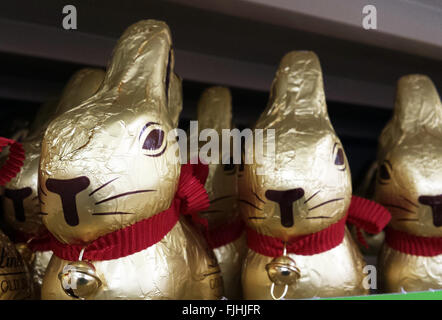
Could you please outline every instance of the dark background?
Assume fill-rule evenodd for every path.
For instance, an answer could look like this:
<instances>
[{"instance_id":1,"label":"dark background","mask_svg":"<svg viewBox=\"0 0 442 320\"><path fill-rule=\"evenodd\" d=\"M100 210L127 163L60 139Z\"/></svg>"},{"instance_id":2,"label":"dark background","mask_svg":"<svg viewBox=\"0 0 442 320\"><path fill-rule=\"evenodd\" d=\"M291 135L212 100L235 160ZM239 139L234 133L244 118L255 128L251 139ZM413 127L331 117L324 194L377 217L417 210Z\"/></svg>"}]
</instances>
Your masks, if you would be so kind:
<instances>
[{"instance_id":1,"label":"dark background","mask_svg":"<svg viewBox=\"0 0 442 320\"><path fill-rule=\"evenodd\" d=\"M275 70L282 56L290 50L313 50L318 54L323 69L329 114L334 127L344 146L352 170L353 182L357 184L375 157L378 136L391 115L394 102L394 87L398 77L412 73L421 73L429 75L440 89L442 82L442 68L439 60L308 32L226 15L166 1L100 1L96 0L82 1L18 1L3 1L0 5L0 21L6 21L8 27L0 32L0 51L0 136L9 136L32 121L40 104L57 96L71 75L79 69L87 66L104 67L109 59L111 48L108 44L117 39L127 26L141 19L152 18L163 20L169 24L173 35L175 49L179 50L265 66ZM223 75L217 80L217 75L197 64L190 67L193 71L189 73L189 62L177 55L176 70L185 70L183 77L184 109L179 127L185 128L196 113L196 104L203 89L215 84L227 85L231 88L235 123L241 128L252 126L267 104L271 75L267 75L266 82L242 84ZM78 9L78 31L66 31L61 29L61 8L66 4L76 5ZM367 87L359 86L357 91L351 89L339 88L340 81L367 83ZM17 22L26 24L30 32L35 31L35 41L29 41L30 33L24 33L13 25ZM79 45L74 42L75 32L79 32L83 37Z\"/></svg>"}]
</instances>

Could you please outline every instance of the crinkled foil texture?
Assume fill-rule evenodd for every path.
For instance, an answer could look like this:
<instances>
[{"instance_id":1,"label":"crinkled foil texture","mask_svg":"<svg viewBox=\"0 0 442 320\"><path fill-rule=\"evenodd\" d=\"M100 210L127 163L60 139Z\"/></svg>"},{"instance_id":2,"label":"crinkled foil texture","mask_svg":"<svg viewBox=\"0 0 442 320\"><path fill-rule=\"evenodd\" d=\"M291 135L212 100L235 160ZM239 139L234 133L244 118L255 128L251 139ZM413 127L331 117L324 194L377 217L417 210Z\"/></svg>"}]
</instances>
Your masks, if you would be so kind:
<instances>
[{"instance_id":1,"label":"crinkled foil texture","mask_svg":"<svg viewBox=\"0 0 442 320\"><path fill-rule=\"evenodd\" d=\"M158 243L144 250L123 258L105 261L97 261L93 262L98 274L103 283L94 298L98 300L118 299L220 299L223 294L223 284L216 258L200 236L185 220L182 220ZM54 256L48 266L43 284L42 293L42 299L70 299L63 291L57 276L68 262Z\"/></svg>"},{"instance_id":2,"label":"crinkled foil texture","mask_svg":"<svg viewBox=\"0 0 442 320\"><path fill-rule=\"evenodd\" d=\"M229 228L229 224L234 222L239 218L237 176L239 164L233 164L232 154L220 154L219 163L213 163L209 164L209 171L205 186L211 203L209 208L204 212L200 213L201 217L208 219L209 234L214 229ZM203 92L198 103L197 112L198 125L200 132L205 129L209 129L216 130L219 137L219 144L221 147L222 135L222 129L230 130L232 127L232 100L229 88L219 87L210 87ZM247 248L245 232L240 237L232 242L220 247L213 249L220 267L224 283L224 294L227 299L240 299L242 296L241 279L241 270L242 264ZM223 164L223 159L231 162L228 164ZM229 151L233 150L233 142ZM199 143L201 147L205 143Z\"/></svg>"},{"instance_id":3,"label":"crinkled foil texture","mask_svg":"<svg viewBox=\"0 0 442 320\"><path fill-rule=\"evenodd\" d=\"M206 213L200 213L202 217L207 218L209 223L209 233L215 228L229 228L228 224L234 222L239 216L239 211L237 205L237 168L225 171L223 164L209 164L209 174L205 186L208 193L211 204ZM240 299L242 295L241 280L240 281L242 263L244 259L247 248L245 233L241 236L232 242L213 250L217 259L222 275L224 282L224 295L229 299Z\"/></svg>"},{"instance_id":4,"label":"crinkled foil texture","mask_svg":"<svg viewBox=\"0 0 442 320\"><path fill-rule=\"evenodd\" d=\"M23 199L23 207L25 220L21 221L16 218L16 213L14 209L14 205L13 200L3 195L3 203L4 217L6 222L14 231L18 231L30 235L37 236L42 234L46 230L42 223L40 205L38 198L38 168L40 160L40 156L41 140L43 136L43 132L32 139L27 139L23 144L26 155L23 166L18 175L5 185L5 189L17 190L27 188L29 188L31 192L27 197Z\"/></svg>"},{"instance_id":5,"label":"crinkled foil texture","mask_svg":"<svg viewBox=\"0 0 442 320\"><path fill-rule=\"evenodd\" d=\"M5 185L5 188L15 192L29 188L30 192L21 202L23 208L24 220L20 219L15 211L14 203L12 199L4 195L3 200L4 217L8 226L15 232L19 232L31 237L37 237L42 235L46 230L42 220L38 186L38 169L40 161L41 143L46 129L50 122L55 116L68 110L74 105L79 103L89 97L96 92L102 81L104 76L104 71L97 69L81 69L73 75L65 87L61 96L60 100L49 101L41 106L31 126L29 135L24 139L23 144L25 152L25 159L20 172L10 182ZM39 298L44 274L46 268L52 255L51 251L41 252L34 252L34 259L31 265L29 266L33 281L35 298Z\"/></svg>"},{"instance_id":6,"label":"crinkled foil texture","mask_svg":"<svg viewBox=\"0 0 442 320\"><path fill-rule=\"evenodd\" d=\"M322 71L317 57L313 52L296 51L289 53L283 57L272 85L268 106L255 125L255 129L273 129L275 134L275 153L269 152L264 138L263 155L261 161L245 165L239 179L240 208L243 218L249 227L264 235L275 237L283 241L289 241L294 237L315 233L328 227L344 217L350 204L352 191L350 169L342 145L333 128L328 115L323 86ZM301 271L301 277L297 284L289 286L285 299L365 294L362 281L364 261L349 233L347 231L344 240L339 246L326 252L308 256L300 256L291 254ZM266 271L266 265L273 259L249 250L244 266L242 280L245 299L271 299L270 290L271 283ZM292 211L293 225L284 227L282 223L283 217L278 202L268 199L269 192L280 192L303 189L301 197L292 201ZM253 149L246 146L245 156L253 157ZM284 287L275 289L275 296L279 296L283 291Z\"/></svg>"},{"instance_id":7,"label":"crinkled foil texture","mask_svg":"<svg viewBox=\"0 0 442 320\"><path fill-rule=\"evenodd\" d=\"M442 289L442 255L438 255L433 257L426 257L406 254L395 250L385 244L382 248L378 262L379 288L384 292L405 292L433 290L438 290Z\"/></svg>"},{"instance_id":8,"label":"crinkled foil texture","mask_svg":"<svg viewBox=\"0 0 442 320\"><path fill-rule=\"evenodd\" d=\"M301 272L301 276L296 285L289 286L287 294L283 299L297 299L319 297L329 297L363 295L368 294L368 290L364 289L362 285L364 274L362 270L365 264L361 255L356 245L347 231L344 240L340 245L328 251L310 256L306 256L290 254L289 255L296 263ZM249 249L244 265L242 277L244 298L249 300L258 299L272 299L270 292L272 283L269 278L266 271L265 266L273 260L273 258L261 255ZM280 296L284 290L284 286L275 286L275 296Z\"/></svg>"},{"instance_id":9,"label":"crinkled foil texture","mask_svg":"<svg viewBox=\"0 0 442 320\"><path fill-rule=\"evenodd\" d=\"M24 261L8 238L0 231L0 300L13 300L30 299L33 295L33 291L30 273Z\"/></svg>"},{"instance_id":10,"label":"crinkled foil texture","mask_svg":"<svg viewBox=\"0 0 442 320\"><path fill-rule=\"evenodd\" d=\"M180 169L178 146L167 138L169 133L175 126L181 106L180 80L173 72L173 54L170 31L165 23L152 20L143 20L129 27L118 42L101 87L95 95L60 115L49 125L43 140L39 176L44 216L43 221L50 232L62 243L86 245L101 236L116 231L153 216L169 208L177 191ZM203 239L183 219L158 243L128 256L106 261L92 261L103 284L93 299L216 299L221 297L223 285L219 269L212 251L208 249ZM68 262L54 256L50 262L43 282L42 299L69 299L61 288L58 274ZM75 197L76 209L64 210L59 193L63 191L55 184L61 180L71 184L63 190L71 193L65 197Z\"/></svg>"},{"instance_id":11,"label":"crinkled foil texture","mask_svg":"<svg viewBox=\"0 0 442 320\"><path fill-rule=\"evenodd\" d=\"M390 226L395 229L412 235L424 237L442 237L442 226L437 226L437 216L442 214L437 206L442 190L442 105L436 88L430 79L423 75L408 75L399 79L397 88L395 108L393 116L384 129L379 139L378 160L378 173L376 179L375 200L387 207L392 215ZM432 288L442 288L442 280L441 255L433 257L423 257L402 253L384 245L379 257L380 271L384 290L388 292L399 292L402 288L407 291L420 291ZM434 207L424 200L420 197L424 197L433 202Z\"/></svg>"},{"instance_id":12,"label":"crinkled foil texture","mask_svg":"<svg viewBox=\"0 0 442 320\"><path fill-rule=\"evenodd\" d=\"M222 273L222 277L224 285L224 295L227 299L236 300L241 299L242 297L241 272L244 259L247 253L246 235L245 231L239 238L232 242L223 246L216 248L213 250L219 265L219 267Z\"/></svg>"},{"instance_id":13,"label":"crinkled foil texture","mask_svg":"<svg viewBox=\"0 0 442 320\"><path fill-rule=\"evenodd\" d=\"M33 281L35 298L38 299L41 297L41 290L46 269L53 255L52 251L35 251L35 257L30 268L32 279Z\"/></svg>"}]
</instances>

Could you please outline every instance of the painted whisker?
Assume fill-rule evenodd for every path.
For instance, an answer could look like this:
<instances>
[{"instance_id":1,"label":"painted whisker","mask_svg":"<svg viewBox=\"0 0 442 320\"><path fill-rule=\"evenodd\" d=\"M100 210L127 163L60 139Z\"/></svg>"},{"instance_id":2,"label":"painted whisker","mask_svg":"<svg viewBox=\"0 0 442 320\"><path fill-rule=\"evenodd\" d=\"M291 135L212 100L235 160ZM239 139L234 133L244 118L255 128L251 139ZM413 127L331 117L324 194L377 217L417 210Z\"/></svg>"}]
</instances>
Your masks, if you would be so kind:
<instances>
[{"instance_id":1,"label":"painted whisker","mask_svg":"<svg viewBox=\"0 0 442 320\"><path fill-rule=\"evenodd\" d=\"M99 201L94 204L97 205L108 201L113 200L117 198L126 196L140 193L144 193L156 191L157 190L148 189L144 190L140 190L132 191L124 193L107 198Z\"/></svg>"},{"instance_id":2,"label":"painted whisker","mask_svg":"<svg viewBox=\"0 0 442 320\"><path fill-rule=\"evenodd\" d=\"M234 196L232 195L226 195L228 196L224 196L216 198L210 201L210 203L214 203L218 201L226 199L231 198Z\"/></svg>"},{"instance_id":3,"label":"painted whisker","mask_svg":"<svg viewBox=\"0 0 442 320\"><path fill-rule=\"evenodd\" d=\"M315 197L320 191L319 189L317 192L316 192L306 200L304 201L304 205L305 204Z\"/></svg>"},{"instance_id":4,"label":"painted whisker","mask_svg":"<svg viewBox=\"0 0 442 320\"><path fill-rule=\"evenodd\" d=\"M259 197L253 190L252 193L260 202L261 202L265 204L266 202Z\"/></svg>"},{"instance_id":5,"label":"painted whisker","mask_svg":"<svg viewBox=\"0 0 442 320\"><path fill-rule=\"evenodd\" d=\"M335 202L338 201L344 200L344 198L335 198L337 199L332 199L324 202L320 204L308 209L310 211L318 208L329 203Z\"/></svg>"},{"instance_id":6,"label":"painted whisker","mask_svg":"<svg viewBox=\"0 0 442 320\"><path fill-rule=\"evenodd\" d=\"M392 204L381 204L385 206L385 207L389 207L399 209L409 213L415 214L417 213L413 211L398 205Z\"/></svg>"},{"instance_id":7,"label":"painted whisker","mask_svg":"<svg viewBox=\"0 0 442 320\"><path fill-rule=\"evenodd\" d=\"M133 214L135 213L125 212L98 212L96 213L91 214L94 215L99 216L110 215L120 215Z\"/></svg>"},{"instance_id":8,"label":"painted whisker","mask_svg":"<svg viewBox=\"0 0 442 320\"><path fill-rule=\"evenodd\" d=\"M322 216L317 216L313 217L308 217L305 219L329 219L332 217Z\"/></svg>"},{"instance_id":9,"label":"painted whisker","mask_svg":"<svg viewBox=\"0 0 442 320\"><path fill-rule=\"evenodd\" d=\"M401 198L410 204L416 207L417 208L419 208L419 205L416 204L410 200L403 196L401 196Z\"/></svg>"},{"instance_id":10,"label":"painted whisker","mask_svg":"<svg viewBox=\"0 0 442 320\"><path fill-rule=\"evenodd\" d=\"M92 195L106 186L119 178L120 177L115 177L117 178L112 179L109 181L105 183L91 192L90 194L89 192L89 196L93 196Z\"/></svg>"},{"instance_id":11,"label":"painted whisker","mask_svg":"<svg viewBox=\"0 0 442 320\"><path fill-rule=\"evenodd\" d=\"M252 203L246 200L240 199L239 198L239 202L242 203L246 204L253 207L254 208L261 211L264 210L258 207Z\"/></svg>"}]
</instances>

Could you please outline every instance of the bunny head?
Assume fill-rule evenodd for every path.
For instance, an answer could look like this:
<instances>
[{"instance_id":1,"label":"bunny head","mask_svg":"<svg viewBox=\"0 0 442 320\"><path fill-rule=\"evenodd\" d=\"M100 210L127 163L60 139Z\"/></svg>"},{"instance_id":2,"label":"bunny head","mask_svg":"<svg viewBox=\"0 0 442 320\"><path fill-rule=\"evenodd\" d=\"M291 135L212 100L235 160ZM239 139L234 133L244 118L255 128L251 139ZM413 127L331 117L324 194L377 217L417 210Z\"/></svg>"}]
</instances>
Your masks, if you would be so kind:
<instances>
[{"instance_id":1,"label":"bunny head","mask_svg":"<svg viewBox=\"0 0 442 320\"><path fill-rule=\"evenodd\" d=\"M73 104L81 102L95 93L101 84L104 76L104 72L97 69L82 69L73 75L65 87L59 101L44 104L39 111L36 118L32 124L29 134L22 143L25 151L25 158L23 166L17 176L5 185L5 190L3 200L4 215L6 222L12 229L31 235L37 236L46 230L43 225L39 199L38 198L38 168L40 160L41 143L43 138L44 133L51 119L57 114L69 109Z\"/></svg>"},{"instance_id":2,"label":"bunny head","mask_svg":"<svg viewBox=\"0 0 442 320\"><path fill-rule=\"evenodd\" d=\"M201 217L208 219L209 228L215 228L232 221L238 216L237 203L237 166L231 160L229 164L223 164L222 158L230 157L230 153L225 155L220 155L219 162L209 164L209 171L205 186L209 196L210 202L210 206L207 210L200 213ZM205 129L212 129L216 130L221 140L223 129L231 130L232 124L232 99L229 89L222 87L211 87L204 91L199 101L197 108L197 113L198 125L201 131Z\"/></svg>"},{"instance_id":3,"label":"bunny head","mask_svg":"<svg viewBox=\"0 0 442 320\"><path fill-rule=\"evenodd\" d=\"M273 82L268 105L255 125L255 129L274 130L275 138L275 152L268 152L268 146L264 142L264 150L261 161L254 160L252 164L245 164L239 179L240 210L248 226L263 234L279 238L286 241L295 236L313 233L321 230L343 218L349 206L352 192L350 171L343 147L332 126L327 112L321 67L317 57L313 52L295 51L287 54L282 60ZM253 160L253 149L246 146L245 153Z\"/></svg>"},{"instance_id":4,"label":"bunny head","mask_svg":"<svg viewBox=\"0 0 442 320\"><path fill-rule=\"evenodd\" d=\"M394 229L420 236L433 237L442 236L442 105L435 86L429 78L423 75L408 75L399 79L397 88L396 99L393 117L385 127L379 139L378 160L378 169L375 193L375 199L389 209L392 215L391 225Z\"/></svg>"},{"instance_id":5,"label":"bunny head","mask_svg":"<svg viewBox=\"0 0 442 320\"><path fill-rule=\"evenodd\" d=\"M47 129L42 145L42 154L39 173L40 195L42 201L43 223L60 242L72 244L85 244L103 235L143 220L169 208L176 192L180 173L179 154L178 146L167 140L168 133L175 127L181 105L180 80L173 72L174 57L171 45L171 35L166 23L152 20L143 20L129 27L118 41L102 85L95 95L53 120Z\"/></svg>"}]
</instances>

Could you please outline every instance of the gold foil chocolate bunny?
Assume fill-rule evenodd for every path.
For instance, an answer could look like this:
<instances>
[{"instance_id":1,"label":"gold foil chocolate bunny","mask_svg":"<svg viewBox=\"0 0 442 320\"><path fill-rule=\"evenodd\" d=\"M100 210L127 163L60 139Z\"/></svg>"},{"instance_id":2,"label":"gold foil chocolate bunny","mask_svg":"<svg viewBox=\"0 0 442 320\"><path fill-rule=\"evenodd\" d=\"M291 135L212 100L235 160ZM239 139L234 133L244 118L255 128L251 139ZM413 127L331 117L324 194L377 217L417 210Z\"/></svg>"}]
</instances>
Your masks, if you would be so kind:
<instances>
[{"instance_id":1,"label":"gold foil chocolate bunny","mask_svg":"<svg viewBox=\"0 0 442 320\"><path fill-rule=\"evenodd\" d=\"M30 272L25 262L22 257L15 248L13 244L4 233L0 230L0 300L7 300L28 299L33 296L33 289ZM21 144L14 140L0 137L0 152L4 147L9 146L8 157L3 162L0 169L0 185L2 186L16 176L22 167L25 156L24 150Z\"/></svg>"},{"instance_id":2,"label":"gold foil chocolate bunny","mask_svg":"<svg viewBox=\"0 0 442 320\"><path fill-rule=\"evenodd\" d=\"M36 293L38 298L46 266L53 254L47 247L47 230L44 226L41 219L43 214L40 208L41 201L38 196L38 168L40 160L41 143L45 131L50 121L56 114L60 114L94 94L102 83L104 71L96 69L82 69L73 75L64 89L59 101L45 104L38 113L31 127L30 132L23 142L26 157L23 166L17 176L5 185L3 201L4 216L7 224L14 232L14 238L17 248L29 265L32 272Z\"/></svg>"},{"instance_id":3,"label":"gold foil chocolate bunny","mask_svg":"<svg viewBox=\"0 0 442 320\"><path fill-rule=\"evenodd\" d=\"M0 231L0 300L15 300L28 299L32 298L33 292L31 277L30 273L23 259L16 249L11 241Z\"/></svg>"},{"instance_id":4,"label":"gold foil chocolate bunny","mask_svg":"<svg viewBox=\"0 0 442 320\"><path fill-rule=\"evenodd\" d=\"M237 185L237 175L238 165L234 164L229 152L225 155L220 155L217 163L210 163L208 176L205 185L210 201L210 207L205 211L200 213L200 217L207 220L207 229L203 229L209 245L213 249L221 270L224 283L225 296L229 299L240 299L242 295L241 280L241 270L243 259L247 249L243 222L240 217L237 205L238 196ZM232 99L229 89L221 87L211 87L204 91L199 101L197 111L198 126L200 131L210 129L216 130L220 142L222 139L222 130L225 129L230 131L232 127ZM222 161L226 156L228 161Z\"/></svg>"},{"instance_id":5,"label":"gold foil chocolate bunny","mask_svg":"<svg viewBox=\"0 0 442 320\"><path fill-rule=\"evenodd\" d=\"M254 149L246 146L244 169L239 179L239 193L240 209L248 228L247 232L249 249L243 268L242 282L245 299L261 299L300 298L360 295L367 294L368 290L363 287L363 268L365 264L359 251L345 226L346 216L352 195L350 170L343 147L333 128L328 116L323 85L322 72L318 58L313 52L293 51L284 56L274 79L268 105L255 125L255 129L264 129L268 136L274 130L275 152L271 152L270 144L264 143L264 151L260 162L252 155ZM247 164L247 157L254 160L252 164Z\"/></svg>"},{"instance_id":6,"label":"gold foil chocolate bunny","mask_svg":"<svg viewBox=\"0 0 442 320\"><path fill-rule=\"evenodd\" d=\"M54 254L47 269L42 288L42 299L216 299L222 296L222 287L214 285L221 281L219 266L211 264L212 259L204 249L204 240L180 214L180 210L191 213L208 206L208 198L202 184L194 178L191 167L179 164L179 150L174 138L168 139L170 131L175 128L178 117L176 113L181 107L180 79L173 72L174 56L169 28L164 22L145 19L129 27L117 43L102 86L93 97L56 118L49 126L43 140L39 175L44 223L53 236L52 242ZM204 206L195 206L199 202L205 202Z\"/></svg>"},{"instance_id":7,"label":"gold foil chocolate bunny","mask_svg":"<svg viewBox=\"0 0 442 320\"><path fill-rule=\"evenodd\" d=\"M435 86L429 78L423 75L408 75L399 79L393 116L384 129L379 139L378 160L378 170L375 194L375 199L389 209L392 215L392 219L386 231L386 240L379 257L380 287L387 292L420 291L431 289L442 289L442 105Z\"/></svg>"}]
</instances>

